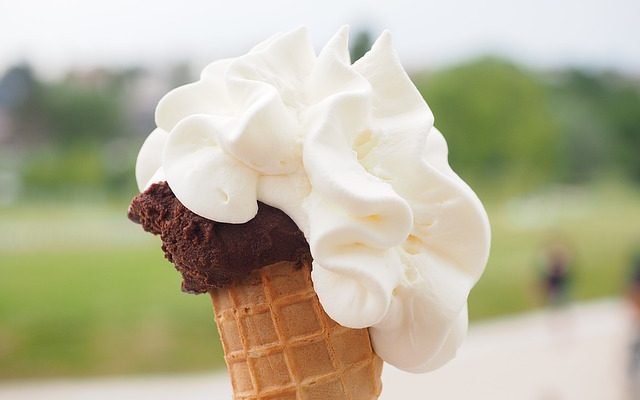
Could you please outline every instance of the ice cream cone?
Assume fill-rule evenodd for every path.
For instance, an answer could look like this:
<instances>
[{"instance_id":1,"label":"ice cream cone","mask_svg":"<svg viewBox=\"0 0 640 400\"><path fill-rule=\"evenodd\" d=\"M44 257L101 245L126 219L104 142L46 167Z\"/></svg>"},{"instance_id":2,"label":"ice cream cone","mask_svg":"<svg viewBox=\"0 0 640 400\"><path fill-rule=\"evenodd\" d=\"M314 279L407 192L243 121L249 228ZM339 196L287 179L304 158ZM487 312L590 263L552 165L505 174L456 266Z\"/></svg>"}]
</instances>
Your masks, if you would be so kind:
<instances>
[{"instance_id":1,"label":"ice cream cone","mask_svg":"<svg viewBox=\"0 0 640 400\"><path fill-rule=\"evenodd\" d=\"M381 379L382 361L373 351L367 329L352 329L341 326L329 318L323 309L314 290L310 276L310 266L306 264L300 266L293 262L279 262L253 271L245 280L236 285L209 291L213 302L215 317L225 354L225 359L230 375L235 400L296 400L326 399L337 400L362 400L377 399L382 389Z\"/></svg>"}]
</instances>

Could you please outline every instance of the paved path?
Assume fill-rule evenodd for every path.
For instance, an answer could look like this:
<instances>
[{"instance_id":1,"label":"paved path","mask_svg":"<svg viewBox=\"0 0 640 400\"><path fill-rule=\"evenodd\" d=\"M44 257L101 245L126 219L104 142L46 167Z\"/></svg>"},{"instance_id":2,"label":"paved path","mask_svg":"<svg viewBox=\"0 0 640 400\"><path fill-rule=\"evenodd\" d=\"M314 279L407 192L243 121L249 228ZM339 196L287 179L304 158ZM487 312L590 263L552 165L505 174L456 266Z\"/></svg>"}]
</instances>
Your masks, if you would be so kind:
<instances>
[{"instance_id":1,"label":"paved path","mask_svg":"<svg viewBox=\"0 0 640 400\"><path fill-rule=\"evenodd\" d=\"M406 374L386 365L383 374L383 400L415 399L566 400L607 400L625 399L625 370L628 340L631 330L629 310L618 301L610 300L577 305L552 313L539 312L472 325L467 339L457 358L442 369L426 375ZM190 400L231 399L226 373L212 372L206 374L183 376L160 376L132 378L8 383L0 383L0 400L62 400L143 399L164 400L186 398Z\"/></svg>"}]
</instances>

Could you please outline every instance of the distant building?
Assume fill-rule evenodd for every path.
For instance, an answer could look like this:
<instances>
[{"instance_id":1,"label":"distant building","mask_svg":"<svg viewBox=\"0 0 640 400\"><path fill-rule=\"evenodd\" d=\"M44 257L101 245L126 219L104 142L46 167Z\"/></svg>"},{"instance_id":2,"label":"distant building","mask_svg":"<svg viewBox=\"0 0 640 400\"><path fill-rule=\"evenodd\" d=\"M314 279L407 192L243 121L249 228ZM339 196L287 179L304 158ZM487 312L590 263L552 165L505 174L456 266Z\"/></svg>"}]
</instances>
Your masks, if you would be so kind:
<instances>
[{"instance_id":1,"label":"distant building","mask_svg":"<svg viewBox=\"0 0 640 400\"><path fill-rule=\"evenodd\" d=\"M27 64L20 64L8 69L4 76L0 80L0 143L5 143L15 139L17 127L16 114L28 101L32 95L36 85L32 70Z\"/></svg>"}]
</instances>

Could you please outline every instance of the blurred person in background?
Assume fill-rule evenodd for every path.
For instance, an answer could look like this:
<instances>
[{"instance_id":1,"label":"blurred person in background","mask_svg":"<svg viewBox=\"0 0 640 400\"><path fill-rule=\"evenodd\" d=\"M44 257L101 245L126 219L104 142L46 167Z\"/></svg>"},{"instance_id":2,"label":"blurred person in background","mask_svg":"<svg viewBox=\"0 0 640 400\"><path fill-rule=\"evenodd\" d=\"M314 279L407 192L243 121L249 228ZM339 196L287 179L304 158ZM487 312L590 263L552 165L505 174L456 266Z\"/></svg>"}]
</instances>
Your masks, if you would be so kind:
<instances>
[{"instance_id":1,"label":"blurred person in background","mask_svg":"<svg viewBox=\"0 0 640 400\"><path fill-rule=\"evenodd\" d=\"M631 258L630 271L628 278L627 290L626 295L627 300L631 307L632 314L630 351L629 360L629 383L631 399L640 399L640 250L636 250Z\"/></svg>"},{"instance_id":2,"label":"blurred person in background","mask_svg":"<svg viewBox=\"0 0 640 400\"><path fill-rule=\"evenodd\" d=\"M538 265L537 289L543 305L548 309L545 317L550 344L556 352L563 353L572 350L576 337L576 317L568 306L571 300L571 291L573 284L576 270L575 259L575 254L565 238L557 234L553 234L543 247Z\"/></svg>"},{"instance_id":3,"label":"blurred person in background","mask_svg":"<svg viewBox=\"0 0 640 400\"><path fill-rule=\"evenodd\" d=\"M556 308L567 304L570 298L570 289L573 278L573 265L574 261L570 250L565 241L555 238L545 247L541 263L540 282L540 286L544 303L547 306Z\"/></svg>"}]
</instances>

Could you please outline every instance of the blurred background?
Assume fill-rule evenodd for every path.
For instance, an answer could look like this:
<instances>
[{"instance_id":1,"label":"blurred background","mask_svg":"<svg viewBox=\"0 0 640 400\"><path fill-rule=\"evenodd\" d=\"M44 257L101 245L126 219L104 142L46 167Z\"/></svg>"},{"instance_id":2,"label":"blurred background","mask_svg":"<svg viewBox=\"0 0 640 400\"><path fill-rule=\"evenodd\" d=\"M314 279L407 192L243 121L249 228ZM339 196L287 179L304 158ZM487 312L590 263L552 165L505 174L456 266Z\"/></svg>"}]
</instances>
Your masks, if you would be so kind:
<instances>
[{"instance_id":1,"label":"blurred background","mask_svg":"<svg viewBox=\"0 0 640 400\"><path fill-rule=\"evenodd\" d=\"M0 385L29 380L205 371L224 366L208 298L181 294L179 276L160 251L160 241L126 219L127 204L137 192L134 177L135 156L147 134L154 128L153 113L159 98L171 88L195 80L203 66L216 59L244 54L251 46L274 33L306 25L318 50L343 23L351 24L352 59L360 57L384 28L391 30L400 58L436 116L436 124L449 142L451 165L476 191L485 204L492 222L493 246L486 272L469 298L472 328L542 308L555 315L585 301L607 298L612 306L602 313L624 315L624 325L615 326L632 332L620 340L619 373L634 373L634 307L640 275L640 46L640 3L634 0L540 1L381 2L309 1L222 2L199 0L168 2L0 0ZM553 324L548 330L565 329L572 322ZM580 318L574 313L559 320Z\"/></svg>"}]
</instances>

